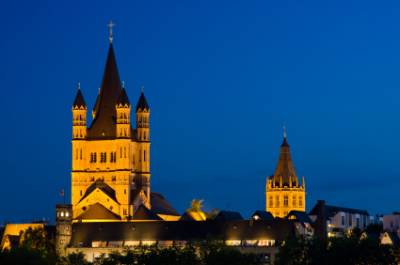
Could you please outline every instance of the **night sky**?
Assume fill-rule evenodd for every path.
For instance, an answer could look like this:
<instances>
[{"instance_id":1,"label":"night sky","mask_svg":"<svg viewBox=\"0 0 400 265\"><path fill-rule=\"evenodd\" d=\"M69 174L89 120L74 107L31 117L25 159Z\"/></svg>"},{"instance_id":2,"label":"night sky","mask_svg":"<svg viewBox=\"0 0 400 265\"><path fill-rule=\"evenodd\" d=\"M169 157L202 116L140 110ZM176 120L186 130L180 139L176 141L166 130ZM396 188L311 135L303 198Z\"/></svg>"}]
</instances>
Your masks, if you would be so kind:
<instances>
[{"instance_id":1,"label":"night sky","mask_svg":"<svg viewBox=\"0 0 400 265\"><path fill-rule=\"evenodd\" d=\"M79 80L86 101L91 111L101 81L109 43L106 25L111 18L117 24L114 30L114 46L121 78L125 83L131 102L136 103L142 84L151 108L151 150L152 190L163 193L181 214L193 198L204 198L206 211L215 208L240 211L247 218L253 210L265 208L265 178L274 172L282 139L282 127L285 123L298 176L305 176L307 189L307 209L311 210L317 199L325 199L329 204L366 209L372 214L399 211L400 161L400 1L231 1L151 1L3 1L0 10L1 40L0 82L2 118L0 134L2 141L0 156L1 174L0 221L27 221L44 218L54 219L55 204L62 201L59 192L65 186L67 201L70 197L71 135L71 106Z\"/></svg>"}]
</instances>

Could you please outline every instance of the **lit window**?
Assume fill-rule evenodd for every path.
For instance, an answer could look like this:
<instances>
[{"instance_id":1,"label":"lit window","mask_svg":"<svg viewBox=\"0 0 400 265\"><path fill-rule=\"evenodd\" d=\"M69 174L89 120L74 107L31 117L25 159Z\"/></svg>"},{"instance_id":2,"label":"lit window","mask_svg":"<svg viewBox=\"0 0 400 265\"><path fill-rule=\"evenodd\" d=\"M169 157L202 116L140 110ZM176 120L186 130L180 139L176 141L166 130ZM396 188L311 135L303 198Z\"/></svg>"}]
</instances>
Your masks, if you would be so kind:
<instances>
[{"instance_id":1,"label":"lit window","mask_svg":"<svg viewBox=\"0 0 400 265\"><path fill-rule=\"evenodd\" d=\"M69 215L69 213L67 212L65 212L65 216L68 217Z\"/></svg>"},{"instance_id":2,"label":"lit window","mask_svg":"<svg viewBox=\"0 0 400 265\"><path fill-rule=\"evenodd\" d=\"M64 217L64 212L61 212L61 217Z\"/></svg>"},{"instance_id":3,"label":"lit window","mask_svg":"<svg viewBox=\"0 0 400 265\"><path fill-rule=\"evenodd\" d=\"M227 246L240 246L241 244L241 240L226 240L225 243Z\"/></svg>"},{"instance_id":4,"label":"lit window","mask_svg":"<svg viewBox=\"0 0 400 265\"><path fill-rule=\"evenodd\" d=\"M284 197L284 206L287 207L288 205L288 197L286 194Z\"/></svg>"}]
</instances>

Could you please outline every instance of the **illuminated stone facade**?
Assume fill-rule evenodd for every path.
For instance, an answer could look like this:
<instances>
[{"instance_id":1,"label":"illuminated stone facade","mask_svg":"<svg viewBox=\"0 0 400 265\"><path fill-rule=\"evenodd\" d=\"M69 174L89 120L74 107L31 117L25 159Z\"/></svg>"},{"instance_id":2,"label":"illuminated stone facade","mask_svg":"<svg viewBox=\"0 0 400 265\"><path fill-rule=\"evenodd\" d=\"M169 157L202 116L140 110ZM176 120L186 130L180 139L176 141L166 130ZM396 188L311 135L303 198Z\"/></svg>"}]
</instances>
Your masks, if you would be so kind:
<instances>
[{"instance_id":1,"label":"illuminated stone facade","mask_svg":"<svg viewBox=\"0 0 400 265\"><path fill-rule=\"evenodd\" d=\"M112 43L110 43L103 79L92 113L92 123L88 126L87 118L87 106L79 85L75 100L72 107L73 124L72 129L72 148L71 199L73 218L85 221L85 216L108 216L113 220L121 220L128 219L134 215L136 209L141 205L151 208L150 195L150 108L142 91L136 106L136 129L131 125L131 105L125 90L120 80Z\"/></svg>"},{"instance_id":2,"label":"illuminated stone facade","mask_svg":"<svg viewBox=\"0 0 400 265\"><path fill-rule=\"evenodd\" d=\"M304 177L302 178L302 182L300 183L296 174L295 168L291 158L290 147L287 141L286 134L285 132L283 143L281 144L279 160L274 175L267 178L266 185L266 210L271 213L275 217L286 217L291 210L304 212L306 208L305 199L306 191Z\"/></svg>"}]
</instances>

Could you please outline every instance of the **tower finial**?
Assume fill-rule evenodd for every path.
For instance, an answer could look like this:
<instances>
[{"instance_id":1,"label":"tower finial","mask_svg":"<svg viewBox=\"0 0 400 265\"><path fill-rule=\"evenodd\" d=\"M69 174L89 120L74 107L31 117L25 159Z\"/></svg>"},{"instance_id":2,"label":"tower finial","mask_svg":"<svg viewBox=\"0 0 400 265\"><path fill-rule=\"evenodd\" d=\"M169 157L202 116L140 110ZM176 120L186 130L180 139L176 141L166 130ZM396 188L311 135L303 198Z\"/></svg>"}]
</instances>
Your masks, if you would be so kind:
<instances>
[{"instance_id":1,"label":"tower finial","mask_svg":"<svg viewBox=\"0 0 400 265\"><path fill-rule=\"evenodd\" d=\"M283 130L283 136L285 140L287 137L286 126L284 123Z\"/></svg>"},{"instance_id":2,"label":"tower finial","mask_svg":"<svg viewBox=\"0 0 400 265\"><path fill-rule=\"evenodd\" d=\"M110 21L107 25L109 29L109 40L111 44L113 41L113 27L117 24L113 23L113 22L111 19Z\"/></svg>"},{"instance_id":3,"label":"tower finial","mask_svg":"<svg viewBox=\"0 0 400 265\"><path fill-rule=\"evenodd\" d=\"M144 85L142 85L141 88L141 93L144 93Z\"/></svg>"},{"instance_id":4,"label":"tower finial","mask_svg":"<svg viewBox=\"0 0 400 265\"><path fill-rule=\"evenodd\" d=\"M125 81L123 79L122 84L122 88L125 88Z\"/></svg>"},{"instance_id":5,"label":"tower finial","mask_svg":"<svg viewBox=\"0 0 400 265\"><path fill-rule=\"evenodd\" d=\"M77 84L77 89L80 90L81 89L80 82L79 80Z\"/></svg>"}]
</instances>

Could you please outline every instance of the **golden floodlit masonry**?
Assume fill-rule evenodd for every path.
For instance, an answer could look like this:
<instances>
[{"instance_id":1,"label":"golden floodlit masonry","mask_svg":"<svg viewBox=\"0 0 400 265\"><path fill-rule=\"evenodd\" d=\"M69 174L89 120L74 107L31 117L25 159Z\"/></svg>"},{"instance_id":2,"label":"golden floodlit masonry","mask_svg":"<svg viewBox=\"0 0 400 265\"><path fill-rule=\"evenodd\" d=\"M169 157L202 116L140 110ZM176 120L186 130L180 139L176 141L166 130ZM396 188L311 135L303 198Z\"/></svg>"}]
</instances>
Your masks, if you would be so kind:
<instances>
[{"instance_id":1,"label":"golden floodlit masonry","mask_svg":"<svg viewBox=\"0 0 400 265\"><path fill-rule=\"evenodd\" d=\"M266 186L266 211L268 211L275 217L285 218L290 211L298 211L305 212L306 207L305 202L305 197L306 193L305 188L305 181L303 176L301 184L296 174L294 165L291 158L290 147L287 141L286 131L284 131L284 138L280 148L280 153L278 163L273 176L267 177Z\"/></svg>"},{"instance_id":2,"label":"golden floodlit masonry","mask_svg":"<svg viewBox=\"0 0 400 265\"><path fill-rule=\"evenodd\" d=\"M135 112L135 129L131 123L131 105L124 87L120 80L113 47L111 39L102 83L92 113L92 123L87 127L87 107L79 84L72 110L73 117L72 136L72 171L71 175L72 181L72 207L73 219L86 220L93 216L108 216L110 220L119 219L127 219L134 214L136 209L142 204L151 210L150 193L150 109L145 97L143 89L136 105Z\"/></svg>"}]
</instances>

